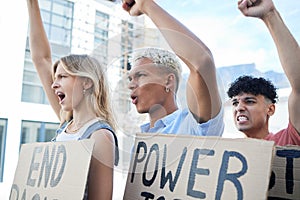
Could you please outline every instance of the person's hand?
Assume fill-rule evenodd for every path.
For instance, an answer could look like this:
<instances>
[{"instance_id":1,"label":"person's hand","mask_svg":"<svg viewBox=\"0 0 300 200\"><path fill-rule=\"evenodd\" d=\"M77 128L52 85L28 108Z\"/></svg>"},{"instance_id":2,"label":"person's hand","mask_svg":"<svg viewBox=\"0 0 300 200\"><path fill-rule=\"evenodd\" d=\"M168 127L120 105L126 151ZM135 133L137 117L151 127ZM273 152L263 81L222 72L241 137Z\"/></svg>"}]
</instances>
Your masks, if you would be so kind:
<instances>
[{"instance_id":1,"label":"person's hand","mask_svg":"<svg viewBox=\"0 0 300 200\"><path fill-rule=\"evenodd\" d=\"M268 15L268 13L274 10L275 8L274 4L272 0L239 0L238 3L238 8L245 16L256 17L263 19L264 17Z\"/></svg>"},{"instance_id":2,"label":"person's hand","mask_svg":"<svg viewBox=\"0 0 300 200\"><path fill-rule=\"evenodd\" d=\"M128 12L131 16L138 16L143 14L143 12L141 10L141 5L142 5L139 1L131 0L123 0L123 2L122 6L124 10Z\"/></svg>"}]
</instances>

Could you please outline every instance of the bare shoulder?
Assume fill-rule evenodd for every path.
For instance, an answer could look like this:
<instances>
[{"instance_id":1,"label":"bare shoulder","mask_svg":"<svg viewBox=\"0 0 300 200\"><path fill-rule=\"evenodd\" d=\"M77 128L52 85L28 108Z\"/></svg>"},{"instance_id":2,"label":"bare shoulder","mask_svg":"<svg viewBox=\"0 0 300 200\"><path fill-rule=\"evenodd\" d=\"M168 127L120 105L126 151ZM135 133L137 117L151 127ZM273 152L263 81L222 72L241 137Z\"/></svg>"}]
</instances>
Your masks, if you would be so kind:
<instances>
[{"instance_id":1,"label":"bare shoulder","mask_svg":"<svg viewBox=\"0 0 300 200\"><path fill-rule=\"evenodd\" d=\"M112 132L106 129L100 129L96 131L91 135L91 138L95 140L95 144L99 143L104 145L105 144L109 144L114 145L115 141L114 142L114 137Z\"/></svg>"},{"instance_id":2,"label":"bare shoulder","mask_svg":"<svg viewBox=\"0 0 300 200\"><path fill-rule=\"evenodd\" d=\"M91 135L91 139L94 139L95 141L92 156L101 163L111 167L114 165L115 155L115 149L117 148L115 144L114 137L112 132L106 129L100 129L96 131Z\"/></svg>"}]
</instances>

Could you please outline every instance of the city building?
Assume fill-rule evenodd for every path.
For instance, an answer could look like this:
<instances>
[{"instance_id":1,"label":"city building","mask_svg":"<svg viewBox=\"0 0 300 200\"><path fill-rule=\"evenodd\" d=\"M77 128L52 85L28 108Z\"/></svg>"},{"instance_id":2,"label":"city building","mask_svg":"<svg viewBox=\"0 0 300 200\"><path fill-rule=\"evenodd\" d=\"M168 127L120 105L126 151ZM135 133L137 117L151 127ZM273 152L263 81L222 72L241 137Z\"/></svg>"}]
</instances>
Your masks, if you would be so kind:
<instances>
[{"instance_id":1,"label":"city building","mask_svg":"<svg viewBox=\"0 0 300 200\"><path fill-rule=\"evenodd\" d=\"M118 134L121 152L121 161L119 166L116 170L117 187L114 199L121 199L127 174L126 171L134 138L133 134L139 131L138 125L147 120L147 116L137 114L130 102L126 81L123 77L130 68L128 61L128 55L133 49L148 46L163 46L168 48L158 32L148 20L143 17L131 17L121 9L121 4L116 1L98 0L40 0L41 11L45 28L50 41L53 54L53 60L70 53L85 54L91 54L98 58L107 68L113 96L114 106L119 113L117 115L120 129ZM8 199L10 190L19 156L20 146L25 143L51 141L59 124L57 118L49 105L41 84L31 60L28 39L28 18L26 1L14 2L16 1L6 1L1 3L0 18L1 27L0 44L2 66L0 76L0 89L2 93L0 103L0 199ZM234 127L228 124L231 118L229 107L225 103L225 116L226 122L225 137L239 137L234 134ZM287 115L285 107L276 116ZM281 104L286 105L286 98L282 99ZM283 118L277 117L276 121L282 122ZM271 123L276 127L283 123ZM180 99L182 105L184 106L184 99ZM130 118L130 123L126 120Z\"/></svg>"}]
</instances>

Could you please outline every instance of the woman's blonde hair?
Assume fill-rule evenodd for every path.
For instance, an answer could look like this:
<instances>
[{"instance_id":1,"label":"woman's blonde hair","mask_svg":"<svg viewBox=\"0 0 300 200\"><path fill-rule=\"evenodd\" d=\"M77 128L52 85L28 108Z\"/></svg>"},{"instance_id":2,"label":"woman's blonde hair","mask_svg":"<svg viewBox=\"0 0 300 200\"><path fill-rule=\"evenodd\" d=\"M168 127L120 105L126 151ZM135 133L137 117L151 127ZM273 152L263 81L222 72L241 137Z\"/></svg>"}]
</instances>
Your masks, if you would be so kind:
<instances>
[{"instance_id":1,"label":"woman's blonde hair","mask_svg":"<svg viewBox=\"0 0 300 200\"><path fill-rule=\"evenodd\" d=\"M80 55L72 54L67 56L63 57L56 61L53 67L52 75L54 76L56 70L59 63L61 63L63 67L66 72L73 76L77 76L90 79L93 85L89 90L91 91L87 93L88 97L97 117L104 119L114 130L116 128L116 124L114 119L113 114L112 108L110 102L109 88L106 76L104 72L104 69L98 60L88 55ZM62 111L61 115L62 119L61 121L67 121L71 120L73 115L72 111L70 112Z\"/></svg>"}]
</instances>

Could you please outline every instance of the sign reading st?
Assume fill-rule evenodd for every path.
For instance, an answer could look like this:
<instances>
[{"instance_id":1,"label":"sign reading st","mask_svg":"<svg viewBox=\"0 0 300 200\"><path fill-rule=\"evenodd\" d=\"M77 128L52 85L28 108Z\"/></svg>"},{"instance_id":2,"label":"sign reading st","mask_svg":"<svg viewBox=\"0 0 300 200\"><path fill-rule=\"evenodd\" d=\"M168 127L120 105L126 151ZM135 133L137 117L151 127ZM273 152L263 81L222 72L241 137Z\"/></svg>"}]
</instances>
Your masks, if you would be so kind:
<instances>
[{"instance_id":1,"label":"sign reading st","mask_svg":"<svg viewBox=\"0 0 300 200\"><path fill-rule=\"evenodd\" d=\"M270 182L268 195L270 199L277 199L296 200L300 200L300 146L294 146L276 146L276 149L272 164L272 170Z\"/></svg>"}]
</instances>

